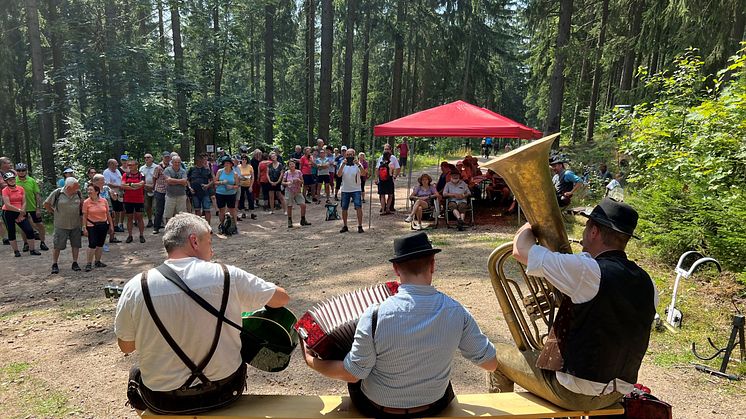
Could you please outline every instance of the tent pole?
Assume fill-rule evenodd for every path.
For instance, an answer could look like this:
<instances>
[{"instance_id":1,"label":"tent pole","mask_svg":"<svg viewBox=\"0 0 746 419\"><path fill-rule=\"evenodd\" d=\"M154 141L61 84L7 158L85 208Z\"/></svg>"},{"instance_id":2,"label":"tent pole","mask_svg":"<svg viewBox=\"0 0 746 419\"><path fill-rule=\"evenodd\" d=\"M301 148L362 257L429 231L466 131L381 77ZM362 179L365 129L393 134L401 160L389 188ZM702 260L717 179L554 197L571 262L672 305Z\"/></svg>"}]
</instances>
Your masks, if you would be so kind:
<instances>
[{"instance_id":1,"label":"tent pole","mask_svg":"<svg viewBox=\"0 0 746 419\"><path fill-rule=\"evenodd\" d=\"M372 143L372 147L370 151L369 168L369 179L371 179L370 189L369 196L369 222L368 229L372 228L371 227L372 217L372 206L373 198L372 200L373 193L374 177L377 173L376 167L376 160L374 155L376 144L376 136L373 136ZM373 171L370 173L371 163L373 163Z\"/></svg>"},{"instance_id":2,"label":"tent pole","mask_svg":"<svg viewBox=\"0 0 746 419\"><path fill-rule=\"evenodd\" d=\"M412 141L412 149L410 155L410 161L408 165L408 178L406 194L405 193L406 199L405 198L407 212L411 211L410 210L410 202L409 198L411 187L412 174L412 170L414 163L414 159L416 147L416 140L413 136Z\"/></svg>"}]
</instances>

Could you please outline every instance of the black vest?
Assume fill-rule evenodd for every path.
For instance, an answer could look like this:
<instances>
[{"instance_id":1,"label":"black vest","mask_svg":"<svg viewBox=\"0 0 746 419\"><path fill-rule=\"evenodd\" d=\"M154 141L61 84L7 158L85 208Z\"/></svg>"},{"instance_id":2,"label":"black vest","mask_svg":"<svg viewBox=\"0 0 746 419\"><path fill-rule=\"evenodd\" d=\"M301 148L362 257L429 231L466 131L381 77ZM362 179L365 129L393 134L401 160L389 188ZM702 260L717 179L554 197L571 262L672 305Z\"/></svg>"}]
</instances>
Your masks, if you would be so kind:
<instances>
[{"instance_id":1,"label":"black vest","mask_svg":"<svg viewBox=\"0 0 746 419\"><path fill-rule=\"evenodd\" d=\"M653 283L648 274L633 262L628 260L623 251L610 251L599 255L596 259L600 267L601 277L598 294L590 301L580 304L573 304L568 297L563 302L560 310L564 319L557 318L553 330L557 340L547 341L547 345L556 345L563 361L558 370L583 379L606 384L616 378L632 384L637 382L638 371L648 346L652 323L655 313ZM555 331L558 324L566 325Z\"/></svg>"},{"instance_id":2,"label":"black vest","mask_svg":"<svg viewBox=\"0 0 746 419\"><path fill-rule=\"evenodd\" d=\"M559 174L553 177L553 181L557 195L561 195L572 190L574 186L574 182L567 181L564 179L567 169L563 169Z\"/></svg>"}]
</instances>

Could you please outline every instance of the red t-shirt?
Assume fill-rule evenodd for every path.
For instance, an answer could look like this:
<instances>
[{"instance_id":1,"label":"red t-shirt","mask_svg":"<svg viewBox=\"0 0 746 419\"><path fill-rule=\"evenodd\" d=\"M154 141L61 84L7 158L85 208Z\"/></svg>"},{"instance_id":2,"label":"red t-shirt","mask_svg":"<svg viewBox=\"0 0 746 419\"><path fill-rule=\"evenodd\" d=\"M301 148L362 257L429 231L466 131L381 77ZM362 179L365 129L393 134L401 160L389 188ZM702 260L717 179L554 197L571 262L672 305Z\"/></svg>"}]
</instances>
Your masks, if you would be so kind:
<instances>
[{"instance_id":1,"label":"red t-shirt","mask_svg":"<svg viewBox=\"0 0 746 419\"><path fill-rule=\"evenodd\" d=\"M144 203L144 188L140 188L135 190L130 190L124 189L124 193L123 202L128 203ZM122 185L127 185L125 184L131 183L135 184L144 181L144 177L142 175L139 171L135 171L135 173L126 173L122 175Z\"/></svg>"},{"instance_id":2,"label":"red t-shirt","mask_svg":"<svg viewBox=\"0 0 746 419\"><path fill-rule=\"evenodd\" d=\"M400 157L404 158L408 157L408 144L404 143L401 143L397 145L398 150L399 148Z\"/></svg>"},{"instance_id":3,"label":"red t-shirt","mask_svg":"<svg viewBox=\"0 0 746 419\"><path fill-rule=\"evenodd\" d=\"M312 166L311 159L304 155L300 160L300 170L303 175L311 175L312 173Z\"/></svg>"},{"instance_id":4,"label":"red t-shirt","mask_svg":"<svg viewBox=\"0 0 746 419\"><path fill-rule=\"evenodd\" d=\"M2 191L2 197L9 197L10 203L14 207L23 209L23 200L25 193L24 189L20 186L16 186L15 188L5 187ZM3 198L3 203L2 210L9 210L5 204Z\"/></svg>"},{"instance_id":5,"label":"red t-shirt","mask_svg":"<svg viewBox=\"0 0 746 419\"><path fill-rule=\"evenodd\" d=\"M271 160L266 160L259 163L259 182L262 183L269 183L268 172L269 165L272 164Z\"/></svg>"}]
</instances>

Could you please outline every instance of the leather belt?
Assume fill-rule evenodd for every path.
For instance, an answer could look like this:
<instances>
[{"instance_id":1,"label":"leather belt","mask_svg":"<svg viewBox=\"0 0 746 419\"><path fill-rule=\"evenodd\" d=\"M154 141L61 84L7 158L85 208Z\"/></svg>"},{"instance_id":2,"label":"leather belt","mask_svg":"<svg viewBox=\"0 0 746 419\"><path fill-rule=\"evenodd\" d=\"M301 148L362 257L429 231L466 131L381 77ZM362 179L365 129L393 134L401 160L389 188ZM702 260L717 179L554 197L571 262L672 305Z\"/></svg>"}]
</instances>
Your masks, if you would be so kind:
<instances>
[{"instance_id":1,"label":"leather belt","mask_svg":"<svg viewBox=\"0 0 746 419\"><path fill-rule=\"evenodd\" d=\"M409 408L399 408L385 407L378 404L369 399L369 403L384 413L396 415L403 415L414 414L418 413L423 412L431 408L436 402L425 405Z\"/></svg>"}]
</instances>

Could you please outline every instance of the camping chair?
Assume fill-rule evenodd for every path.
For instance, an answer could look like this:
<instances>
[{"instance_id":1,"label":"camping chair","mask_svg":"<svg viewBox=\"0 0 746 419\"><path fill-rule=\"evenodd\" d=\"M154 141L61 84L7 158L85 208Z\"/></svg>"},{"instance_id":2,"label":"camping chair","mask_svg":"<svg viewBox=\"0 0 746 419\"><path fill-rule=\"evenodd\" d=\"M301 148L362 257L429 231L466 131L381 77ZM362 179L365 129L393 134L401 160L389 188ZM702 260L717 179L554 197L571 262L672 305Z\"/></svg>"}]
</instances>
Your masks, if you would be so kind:
<instances>
[{"instance_id":1,"label":"camping chair","mask_svg":"<svg viewBox=\"0 0 746 419\"><path fill-rule=\"evenodd\" d=\"M423 209L422 214L422 221L435 221L432 223L426 228L431 228L436 229L438 225L440 212L440 205L437 198L429 198L429 205L427 209ZM413 216L410 222L410 229L415 231L415 224L416 220ZM417 199L417 198L410 198L411 203L413 206Z\"/></svg>"},{"instance_id":2,"label":"camping chair","mask_svg":"<svg viewBox=\"0 0 746 419\"><path fill-rule=\"evenodd\" d=\"M475 223L474 218L474 205L475 197L469 197L467 201L467 207L466 212L469 213L471 221L467 224L474 228ZM445 220L446 228L450 228L449 220L453 218L452 212L448 208L448 202L451 201L450 199L446 201L446 207L444 208Z\"/></svg>"},{"instance_id":3,"label":"camping chair","mask_svg":"<svg viewBox=\"0 0 746 419\"><path fill-rule=\"evenodd\" d=\"M325 204L326 214L325 221L335 220L339 220L341 218L337 210L338 204L339 203L329 203Z\"/></svg>"}]
</instances>

